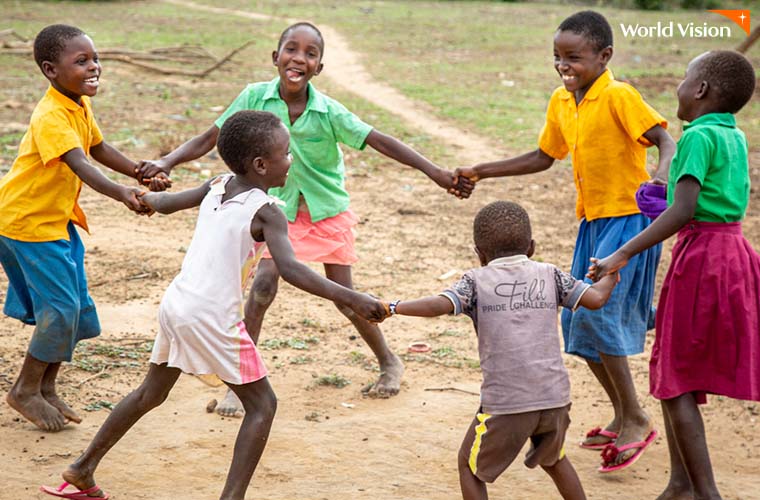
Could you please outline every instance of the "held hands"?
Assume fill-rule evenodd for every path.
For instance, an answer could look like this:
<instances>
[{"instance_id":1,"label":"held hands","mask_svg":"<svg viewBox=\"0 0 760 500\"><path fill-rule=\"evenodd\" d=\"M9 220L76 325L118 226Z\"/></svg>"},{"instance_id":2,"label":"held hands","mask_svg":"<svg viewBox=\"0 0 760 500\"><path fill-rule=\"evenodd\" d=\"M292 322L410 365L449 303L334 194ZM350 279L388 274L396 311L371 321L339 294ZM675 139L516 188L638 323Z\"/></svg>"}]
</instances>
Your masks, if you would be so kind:
<instances>
[{"instance_id":1,"label":"held hands","mask_svg":"<svg viewBox=\"0 0 760 500\"><path fill-rule=\"evenodd\" d=\"M590 260L592 264L588 267L588 271L586 277L596 282L608 275L614 275L628 263L628 259L621 255L620 252L616 252L606 258L600 259L592 257ZM619 282L619 274L615 279Z\"/></svg>"},{"instance_id":2,"label":"held hands","mask_svg":"<svg viewBox=\"0 0 760 500\"><path fill-rule=\"evenodd\" d=\"M371 322L378 323L382 322L386 317L386 310L384 307L382 302L368 294L360 293L356 293L354 298L350 304L347 304L361 317Z\"/></svg>"},{"instance_id":3,"label":"held hands","mask_svg":"<svg viewBox=\"0 0 760 500\"><path fill-rule=\"evenodd\" d=\"M474 189L475 184L479 179L473 167L463 167L455 169L452 180L452 187L448 189L449 193L461 199L468 198Z\"/></svg>"},{"instance_id":4,"label":"held hands","mask_svg":"<svg viewBox=\"0 0 760 500\"><path fill-rule=\"evenodd\" d=\"M135 169L135 171L138 181L142 184L149 187L150 191L162 191L170 187L172 183L169 177L170 168L164 166L161 160L141 160Z\"/></svg>"},{"instance_id":5,"label":"held hands","mask_svg":"<svg viewBox=\"0 0 760 500\"><path fill-rule=\"evenodd\" d=\"M151 215L157 211L157 205L159 200L162 195L152 192L144 192L144 190L139 197L141 204L149 210Z\"/></svg>"},{"instance_id":6,"label":"held hands","mask_svg":"<svg viewBox=\"0 0 760 500\"><path fill-rule=\"evenodd\" d=\"M127 206L127 208L140 215L152 215L153 211L151 208L142 203L141 197L146 193L142 189L135 187L129 187L123 186L122 191L118 199Z\"/></svg>"}]
</instances>

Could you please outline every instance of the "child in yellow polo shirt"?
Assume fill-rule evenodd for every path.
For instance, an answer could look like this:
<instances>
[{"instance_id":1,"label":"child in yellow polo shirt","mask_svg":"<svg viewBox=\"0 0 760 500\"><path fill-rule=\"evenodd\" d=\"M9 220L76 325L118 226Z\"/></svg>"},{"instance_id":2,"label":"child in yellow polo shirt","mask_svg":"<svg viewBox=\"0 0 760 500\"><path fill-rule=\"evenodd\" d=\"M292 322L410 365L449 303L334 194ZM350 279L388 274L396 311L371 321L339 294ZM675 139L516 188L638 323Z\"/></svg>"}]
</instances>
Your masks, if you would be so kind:
<instances>
[{"instance_id":1,"label":"child in yellow polo shirt","mask_svg":"<svg viewBox=\"0 0 760 500\"><path fill-rule=\"evenodd\" d=\"M577 195L576 212L580 225L573 258L572 275L577 279L584 279L591 257L601 258L611 254L649 225L649 219L641 214L635 199L636 189L644 182L666 184L669 165L676 146L665 129L667 121L647 104L632 86L615 80L607 65L613 53L612 29L604 16L592 11L582 11L561 22L554 36L554 66L564 83L551 96L537 150L512 158L460 169L456 172L474 181L488 177L521 175L546 170L558 159L571 155ZM598 449L617 446L623 449L613 458L606 461L600 472L619 470L632 464L656 436L651 420L639 404L626 356L643 352L647 327L651 320L655 275L661 249L658 245L637 255L620 275L620 281L608 303L600 310L562 311L562 325L566 351L584 358L612 402L615 417L606 427L593 429L581 444L583 448ZM652 145L659 149L658 167L651 181L646 169L646 148Z\"/></svg>"},{"instance_id":2,"label":"child in yellow polo shirt","mask_svg":"<svg viewBox=\"0 0 760 500\"><path fill-rule=\"evenodd\" d=\"M56 395L55 382L61 362L70 360L77 341L99 335L100 327L94 304L88 292L84 267L84 248L74 225L87 229L86 218L77 201L83 182L103 194L123 203L137 213L149 212L138 199L142 189L115 184L88 161L88 154L111 169L136 178L136 164L106 143L94 119L89 98L97 93L101 67L92 40L78 28L65 25L52 25L43 29L34 40L34 58L51 86L35 108L28 129L19 146L19 154L11 169L0 181L0 262L10 280L3 313L27 324L36 325L21 371L6 398L9 405L34 424L46 431L60 431L68 421L81 422L81 418ZM152 188L163 189L169 185L168 178L157 176L152 182Z\"/></svg>"}]
</instances>

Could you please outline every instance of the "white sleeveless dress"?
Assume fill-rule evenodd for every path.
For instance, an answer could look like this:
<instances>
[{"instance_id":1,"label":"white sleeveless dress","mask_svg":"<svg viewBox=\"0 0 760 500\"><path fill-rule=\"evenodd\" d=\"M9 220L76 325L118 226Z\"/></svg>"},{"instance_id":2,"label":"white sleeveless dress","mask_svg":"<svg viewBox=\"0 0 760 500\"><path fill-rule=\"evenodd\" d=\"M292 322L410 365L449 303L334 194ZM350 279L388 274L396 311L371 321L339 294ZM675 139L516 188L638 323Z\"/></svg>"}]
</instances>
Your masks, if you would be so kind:
<instances>
[{"instance_id":1,"label":"white sleeveless dress","mask_svg":"<svg viewBox=\"0 0 760 500\"><path fill-rule=\"evenodd\" d=\"M198 375L215 375L225 382L238 385L254 382L266 376L267 372L262 359L243 322L244 292L253 275L265 245L254 241L250 229L252 219L261 206L278 201L257 188L244 192L222 203L226 183L235 176L228 174L215 179L200 206L196 228L179 273L166 290L159 308L159 332L155 340L150 362L158 364L166 363L187 373Z\"/></svg>"}]
</instances>

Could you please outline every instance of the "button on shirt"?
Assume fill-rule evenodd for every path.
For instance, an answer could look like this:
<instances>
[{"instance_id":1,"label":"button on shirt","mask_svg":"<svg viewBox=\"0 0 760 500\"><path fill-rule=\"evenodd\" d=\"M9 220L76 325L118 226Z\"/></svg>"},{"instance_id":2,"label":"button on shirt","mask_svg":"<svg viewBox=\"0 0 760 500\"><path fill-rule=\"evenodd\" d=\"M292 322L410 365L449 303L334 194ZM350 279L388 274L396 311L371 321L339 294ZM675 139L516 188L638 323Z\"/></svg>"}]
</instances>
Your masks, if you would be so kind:
<instances>
[{"instance_id":1,"label":"button on shirt","mask_svg":"<svg viewBox=\"0 0 760 500\"><path fill-rule=\"evenodd\" d=\"M308 101L303 114L291 125L287 104L279 95L279 77L269 82L261 82L248 85L215 123L220 128L229 116L240 110L261 110L271 112L280 118L290 131L291 137L290 147L293 158L286 183L283 187L270 189L267 193L285 201L284 211L289 221L295 221L300 197L302 195L308 207L312 222L317 222L348 210L350 199L344 185L345 167L339 143L361 150L365 148L365 141L372 128L338 102L316 90L312 84L308 83Z\"/></svg>"}]
</instances>

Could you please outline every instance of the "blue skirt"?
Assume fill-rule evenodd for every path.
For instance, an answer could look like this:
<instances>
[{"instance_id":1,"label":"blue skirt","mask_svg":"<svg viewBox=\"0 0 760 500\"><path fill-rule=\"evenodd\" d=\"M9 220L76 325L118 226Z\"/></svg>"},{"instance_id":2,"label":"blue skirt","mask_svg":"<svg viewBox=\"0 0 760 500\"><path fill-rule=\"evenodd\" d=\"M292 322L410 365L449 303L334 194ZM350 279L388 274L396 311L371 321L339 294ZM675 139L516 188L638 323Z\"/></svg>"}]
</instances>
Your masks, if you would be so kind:
<instances>
[{"instance_id":1,"label":"blue skirt","mask_svg":"<svg viewBox=\"0 0 760 500\"><path fill-rule=\"evenodd\" d=\"M616 356L625 356L643 353L647 329L653 319L654 311L652 306L654 295L655 277L661 253L661 243L629 259L628 263L620 272L620 280L606 305L599 310L589 310L581 307L575 313L565 308L562 312L562 328L566 352L597 363L601 362L600 353ZM627 216L598 219L588 222L584 218L581 222L574 252L571 272L574 277L590 282L585 276L592 257L603 258L611 254L647 227L651 221L643 215L636 214Z\"/></svg>"},{"instance_id":2,"label":"blue skirt","mask_svg":"<svg viewBox=\"0 0 760 500\"><path fill-rule=\"evenodd\" d=\"M84 247L73 224L69 222L68 226L69 240L59 240L47 242L24 242L0 236L0 263L8 276L9 284L4 310L5 314L30 325L36 325L28 350L29 354L36 359L48 363L71 361L76 342L100 335L100 326L94 303L88 292L84 266Z\"/></svg>"}]
</instances>

